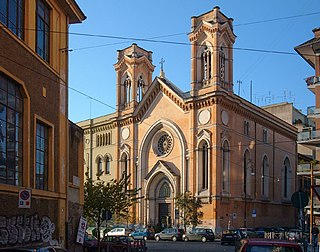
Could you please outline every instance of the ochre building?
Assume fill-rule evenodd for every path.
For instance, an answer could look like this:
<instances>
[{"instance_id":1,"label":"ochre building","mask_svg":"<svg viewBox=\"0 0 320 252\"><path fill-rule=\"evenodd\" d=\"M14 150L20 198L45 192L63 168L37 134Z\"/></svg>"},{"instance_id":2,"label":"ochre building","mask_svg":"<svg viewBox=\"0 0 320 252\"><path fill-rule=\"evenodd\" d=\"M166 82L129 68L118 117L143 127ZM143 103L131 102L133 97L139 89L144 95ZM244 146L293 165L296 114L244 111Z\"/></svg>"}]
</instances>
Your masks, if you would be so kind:
<instances>
[{"instance_id":1,"label":"ochre building","mask_svg":"<svg viewBox=\"0 0 320 252\"><path fill-rule=\"evenodd\" d=\"M74 0L1 0L0 7L0 204L0 248L7 247L23 246L29 244L58 244L76 252L76 233L83 206L83 130L68 120L68 53L64 52L68 45L68 33L69 25L83 22L85 18L84 14Z\"/></svg>"},{"instance_id":2,"label":"ochre building","mask_svg":"<svg viewBox=\"0 0 320 252\"><path fill-rule=\"evenodd\" d=\"M200 198L203 204L201 210L204 214L201 225L213 228L218 232L228 227L279 226L295 225L295 210L291 204L291 195L295 192L296 167L297 163L296 128L233 93L233 47L236 38L233 28L233 20L225 16L217 6L213 10L191 19L191 29L189 36L191 47L191 86L189 92L183 92L166 77L162 68L159 76L152 78L155 67L152 62L152 53L134 44L118 52L115 68L117 78L116 83L116 112L111 114L77 123L85 130L85 168L94 179L98 171L104 171L102 178L106 180L119 179L123 173L131 174L131 187L141 188L140 194L143 198L136 205L132 215L132 223L146 225L171 225L176 226L182 224L174 200L180 193L191 192L193 196Z\"/></svg>"}]
</instances>

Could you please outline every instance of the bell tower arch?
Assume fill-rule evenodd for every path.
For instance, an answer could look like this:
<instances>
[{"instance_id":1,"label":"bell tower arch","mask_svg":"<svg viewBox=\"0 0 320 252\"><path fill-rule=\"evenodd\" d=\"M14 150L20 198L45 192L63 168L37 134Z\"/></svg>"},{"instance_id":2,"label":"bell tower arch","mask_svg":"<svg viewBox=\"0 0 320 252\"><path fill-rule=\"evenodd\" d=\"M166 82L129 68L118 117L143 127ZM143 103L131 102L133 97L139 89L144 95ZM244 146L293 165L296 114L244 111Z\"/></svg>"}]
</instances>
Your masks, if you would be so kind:
<instances>
[{"instance_id":1,"label":"bell tower arch","mask_svg":"<svg viewBox=\"0 0 320 252\"><path fill-rule=\"evenodd\" d=\"M213 10L197 17L192 17L192 24L191 31L189 34L189 39L191 43L191 94L194 96L216 90L223 89L229 92L233 92L233 46L236 37L233 32L233 19L227 17L221 12L219 7L214 7Z\"/></svg>"},{"instance_id":2,"label":"bell tower arch","mask_svg":"<svg viewBox=\"0 0 320 252\"><path fill-rule=\"evenodd\" d=\"M116 82L116 100L117 112L128 111L133 111L142 99L152 82L152 75L155 67L152 63L152 51L147 51L133 43L131 46L122 50L118 50L117 63L114 65L117 77Z\"/></svg>"}]
</instances>

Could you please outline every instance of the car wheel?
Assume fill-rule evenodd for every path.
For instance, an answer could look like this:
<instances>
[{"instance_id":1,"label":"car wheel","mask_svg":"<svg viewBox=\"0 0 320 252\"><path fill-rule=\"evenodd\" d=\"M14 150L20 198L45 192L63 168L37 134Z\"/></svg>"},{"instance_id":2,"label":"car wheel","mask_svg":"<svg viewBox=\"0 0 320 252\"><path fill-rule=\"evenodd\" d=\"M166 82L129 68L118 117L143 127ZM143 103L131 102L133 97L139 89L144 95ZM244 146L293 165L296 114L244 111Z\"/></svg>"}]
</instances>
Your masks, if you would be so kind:
<instances>
[{"instance_id":1,"label":"car wheel","mask_svg":"<svg viewBox=\"0 0 320 252\"><path fill-rule=\"evenodd\" d=\"M159 241L160 239L159 235L158 237L157 235L155 238L156 241Z\"/></svg>"},{"instance_id":2,"label":"car wheel","mask_svg":"<svg viewBox=\"0 0 320 252\"><path fill-rule=\"evenodd\" d=\"M221 242L222 247L225 243L223 242Z\"/></svg>"},{"instance_id":3,"label":"car wheel","mask_svg":"<svg viewBox=\"0 0 320 252\"><path fill-rule=\"evenodd\" d=\"M177 237L175 236L173 236L172 239L172 241L176 242L177 241Z\"/></svg>"},{"instance_id":4,"label":"car wheel","mask_svg":"<svg viewBox=\"0 0 320 252\"><path fill-rule=\"evenodd\" d=\"M188 237L185 237L184 240L186 242L190 241L189 240Z\"/></svg>"},{"instance_id":5,"label":"car wheel","mask_svg":"<svg viewBox=\"0 0 320 252\"><path fill-rule=\"evenodd\" d=\"M206 237L202 237L201 240L202 242L206 242L207 241Z\"/></svg>"}]
</instances>

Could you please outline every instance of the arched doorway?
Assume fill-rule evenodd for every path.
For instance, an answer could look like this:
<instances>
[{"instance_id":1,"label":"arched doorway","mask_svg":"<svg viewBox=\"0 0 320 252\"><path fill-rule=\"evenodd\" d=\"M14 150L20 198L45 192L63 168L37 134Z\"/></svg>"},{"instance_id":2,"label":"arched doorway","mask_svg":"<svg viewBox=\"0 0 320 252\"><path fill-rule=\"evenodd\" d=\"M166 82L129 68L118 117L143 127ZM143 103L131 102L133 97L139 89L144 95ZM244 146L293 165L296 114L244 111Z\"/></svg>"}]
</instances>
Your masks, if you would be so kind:
<instances>
[{"instance_id":1,"label":"arched doorway","mask_svg":"<svg viewBox=\"0 0 320 252\"><path fill-rule=\"evenodd\" d=\"M174 167L169 167L166 163L162 161L158 161L156 165L153 168L148 174L145 179L146 187L145 195L144 224L147 225L160 225L164 227L174 225L176 222L174 214L175 205L174 200L179 190L180 182L180 175L178 170Z\"/></svg>"}]
</instances>

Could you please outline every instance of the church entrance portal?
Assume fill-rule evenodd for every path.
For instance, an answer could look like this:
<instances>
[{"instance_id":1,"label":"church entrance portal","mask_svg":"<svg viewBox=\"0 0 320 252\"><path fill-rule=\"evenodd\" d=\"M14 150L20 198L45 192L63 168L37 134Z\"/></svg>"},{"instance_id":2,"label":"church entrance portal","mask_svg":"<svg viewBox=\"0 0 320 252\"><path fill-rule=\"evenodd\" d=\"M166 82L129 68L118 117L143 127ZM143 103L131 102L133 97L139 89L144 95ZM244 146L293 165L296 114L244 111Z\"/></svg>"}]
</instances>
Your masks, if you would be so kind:
<instances>
[{"instance_id":1,"label":"church entrance portal","mask_svg":"<svg viewBox=\"0 0 320 252\"><path fill-rule=\"evenodd\" d=\"M159 203L159 221L161 224L161 225L166 227L171 225L172 224L171 209L171 203Z\"/></svg>"}]
</instances>

